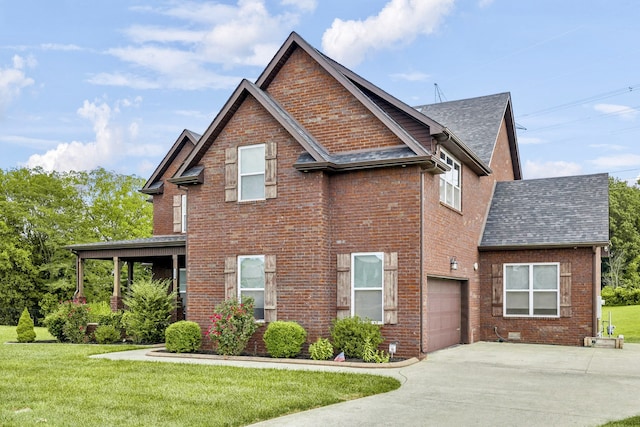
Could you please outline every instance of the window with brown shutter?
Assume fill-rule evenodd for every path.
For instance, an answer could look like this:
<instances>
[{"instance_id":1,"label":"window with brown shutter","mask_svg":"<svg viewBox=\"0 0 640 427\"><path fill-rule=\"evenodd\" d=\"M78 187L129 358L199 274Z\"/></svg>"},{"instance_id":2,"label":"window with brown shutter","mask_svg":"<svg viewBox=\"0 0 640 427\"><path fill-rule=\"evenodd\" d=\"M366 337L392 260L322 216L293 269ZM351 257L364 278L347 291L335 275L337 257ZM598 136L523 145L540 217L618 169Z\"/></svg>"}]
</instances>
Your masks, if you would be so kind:
<instances>
[{"instance_id":1,"label":"window with brown shutter","mask_svg":"<svg viewBox=\"0 0 640 427\"><path fill-rule=\"evenodd\" d=\"M182 206L182 195L173 195L173 232L178 233L183 232L183 226L182 222L183 220L182 215L183 217Z\"/></svg>"},{"instance_id":2,"label":"window with brown shutter","mask_svg":"<svg viewBox=\"0 0 640 427\"><path fill-rule=\"evenodd\" d=\"M277 143L272 141L267 143L248 146L234 147L227 148L225 152L225 202L272 199L277 197Z\"/></svg>"}]
</instances>

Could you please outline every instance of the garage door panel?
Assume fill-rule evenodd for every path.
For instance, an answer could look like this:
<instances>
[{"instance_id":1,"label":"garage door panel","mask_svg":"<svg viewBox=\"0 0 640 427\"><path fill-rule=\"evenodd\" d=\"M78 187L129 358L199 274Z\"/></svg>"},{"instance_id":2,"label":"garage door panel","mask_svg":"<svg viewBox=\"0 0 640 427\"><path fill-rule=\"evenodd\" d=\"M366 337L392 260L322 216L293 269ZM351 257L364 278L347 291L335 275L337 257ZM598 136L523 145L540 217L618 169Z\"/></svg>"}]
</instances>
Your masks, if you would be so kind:
<instances>
[{"instance_id":1,"label":"garage door panel","mask_svg":"<svg viewBox=\"0 0 640 427\"><path fill-rule=\"evenodd\" d=\"M427 313L426 317L427 341L427 351L433 351L461 343L461 287L460 282L452 280L436 279L429 279L427 289Z\"/></svg>"}]
</instances>

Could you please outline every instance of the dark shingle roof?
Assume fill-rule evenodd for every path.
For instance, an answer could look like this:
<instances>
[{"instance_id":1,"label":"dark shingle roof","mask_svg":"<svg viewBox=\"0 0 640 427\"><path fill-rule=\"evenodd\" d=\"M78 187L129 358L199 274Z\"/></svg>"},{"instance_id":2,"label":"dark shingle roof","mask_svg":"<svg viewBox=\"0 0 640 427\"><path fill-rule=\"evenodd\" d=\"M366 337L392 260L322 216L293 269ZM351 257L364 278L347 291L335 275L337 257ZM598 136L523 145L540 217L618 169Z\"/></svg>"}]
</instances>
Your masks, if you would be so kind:
<instances>
[{"instance_id":1,"label":"dark shingle roof","mask_svg":"<svg viewBox=\"0 0 640 427\"><path fill-rule=\"evenodd\" d=\"M502 120L510 98L509 92L492 95L414 107L419 111L449 129L458 137L486 164L490 164L492 155Z\"/></svg>"},{"instance_id":2,"label":"dark shingle roof","mask_svg":"<svg viewBox=\"0 0 640 427\"><path fill-rule=\"evenodd\" d=\"M158 235L147 238L141 238L128 240L108 241L68 245L66 248L74 251L79 251L109 249L121 249L130 248L151 247L184 246L186 241L186 234L176 234L174 235Z\"/></svg>"},{"instance_id":3,"label":"dark shingle roof","mask_svg":"<svg viewBox=\"0 0 640 427\"><path fill-rule=\"evenodd\" d=\"M608 174L603 174L502 182L497 182L480 247L482 249L519 247L524 246L589 246L595 244L607 244L609 236Z\"/></svg>"}]
</instances>

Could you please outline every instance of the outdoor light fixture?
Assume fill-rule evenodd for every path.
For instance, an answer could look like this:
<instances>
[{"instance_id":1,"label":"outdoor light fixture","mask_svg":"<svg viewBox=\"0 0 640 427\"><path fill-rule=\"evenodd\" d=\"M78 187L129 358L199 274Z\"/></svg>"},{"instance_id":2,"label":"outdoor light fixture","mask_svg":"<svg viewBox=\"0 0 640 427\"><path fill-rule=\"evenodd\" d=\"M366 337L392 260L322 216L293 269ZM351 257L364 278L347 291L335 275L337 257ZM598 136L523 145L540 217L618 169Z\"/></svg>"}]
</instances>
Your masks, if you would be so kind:
<instances>
[{"instance_id":1,"label":"outdoor light fixture","mask_svg":"<svg viewBox=\"0 0 640 427\"><path fill-rule=\"evenodd\" d=\"M458 263L455 256L450 258L450 269L454 271L458 269Z\"/></svg>"}]
</instances>

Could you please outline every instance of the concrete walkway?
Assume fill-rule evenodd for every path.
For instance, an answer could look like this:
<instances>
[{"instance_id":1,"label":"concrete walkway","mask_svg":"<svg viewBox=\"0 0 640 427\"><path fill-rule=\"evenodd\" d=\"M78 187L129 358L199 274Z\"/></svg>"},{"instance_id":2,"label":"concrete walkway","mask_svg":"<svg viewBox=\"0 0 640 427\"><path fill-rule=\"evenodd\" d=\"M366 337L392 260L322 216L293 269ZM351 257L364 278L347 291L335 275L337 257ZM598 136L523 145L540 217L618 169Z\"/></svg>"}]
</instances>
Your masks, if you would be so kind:
<instances>
[{"instance_id":1,"label":"concrete walkway","mask_svg":"<svg viewBox=\"0 0 640 427\"><path fill-rule=\"evenodd\" d=\"M149 356L147 350L105 354L98 357L137 360L149 360L289 369L307 369L358 372L393 376L401 380L402 387L392 392L351 401L286 416L256 424L256 426L534 426L597 426L610 421L640 414L640 344L625 344L622 350L611 349L483 342L460 346L432 353L426 360L405 367L381 369L315 366L182 358L160 358Z\"/></svg>"}]
</instances>

